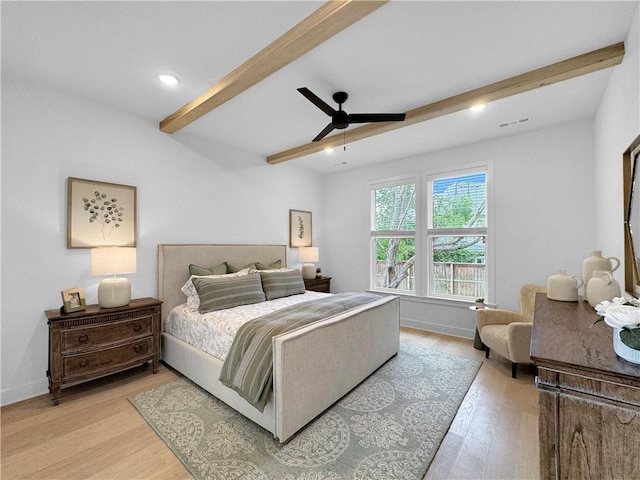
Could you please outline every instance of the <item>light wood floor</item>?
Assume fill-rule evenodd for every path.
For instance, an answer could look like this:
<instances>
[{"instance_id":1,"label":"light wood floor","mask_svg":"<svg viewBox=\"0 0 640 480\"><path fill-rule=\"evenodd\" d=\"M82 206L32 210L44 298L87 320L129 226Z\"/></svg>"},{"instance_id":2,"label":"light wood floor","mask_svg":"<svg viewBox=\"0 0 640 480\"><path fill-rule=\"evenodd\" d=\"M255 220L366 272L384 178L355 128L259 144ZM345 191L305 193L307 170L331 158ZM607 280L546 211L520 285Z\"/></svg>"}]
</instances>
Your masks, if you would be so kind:
<instances>
[{"instance_id":1,"label":"light wood floor","mask_svg":"<svg viewBox=\"0 0 640 480\"><path fill-rule=\"evenodd\" d=\"M176 379L179 375L162 364L159 374L152 375L149 367L142 367L64 390L59 405L52 408L48 394L1 408L1 476L2 480L25 479L156 479L179 480L193 478L128 401L128 397ZM537 400L533 367L519 371L519 379L511 379L509 363L492 354L491 360L485 360L424 480L450 479L538 479ZM473 349L471 341L412 329L403 329L401 340L483 361L485 353Z\"/></svg>"}]
</instances>

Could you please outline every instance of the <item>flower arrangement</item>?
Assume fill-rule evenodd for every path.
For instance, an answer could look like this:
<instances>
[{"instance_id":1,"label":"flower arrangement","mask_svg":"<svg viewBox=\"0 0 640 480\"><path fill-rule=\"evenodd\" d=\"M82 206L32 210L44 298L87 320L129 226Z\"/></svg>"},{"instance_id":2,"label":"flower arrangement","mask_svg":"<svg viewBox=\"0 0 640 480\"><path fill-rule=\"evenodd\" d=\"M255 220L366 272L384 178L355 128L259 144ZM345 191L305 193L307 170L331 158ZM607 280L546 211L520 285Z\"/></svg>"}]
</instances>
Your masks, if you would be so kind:
<instances>
[{"instance_id":1,"label":"flower arrangement","mask_svg":"<svg viewBox=\"0 0 640 480\"><path fill-rule=\"evenodd\" d=\"M595 322L603 321L613 328L614 328L614 336L619 328L620 332L619 335L622 343L633 350L640 350L640 301L634 298L616 297L609 301L602 301L594 307L600 319Z\"/></svg>"}]
</instances>

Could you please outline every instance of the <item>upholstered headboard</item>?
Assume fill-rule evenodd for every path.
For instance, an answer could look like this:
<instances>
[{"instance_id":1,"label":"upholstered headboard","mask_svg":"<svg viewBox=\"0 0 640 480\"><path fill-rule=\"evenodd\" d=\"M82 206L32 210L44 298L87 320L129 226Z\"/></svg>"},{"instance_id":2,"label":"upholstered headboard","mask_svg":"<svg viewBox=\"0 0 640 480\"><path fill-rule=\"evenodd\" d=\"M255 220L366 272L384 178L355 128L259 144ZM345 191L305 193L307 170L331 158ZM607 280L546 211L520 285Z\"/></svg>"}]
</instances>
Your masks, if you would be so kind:
<instances>
[{"instance_id":1,"label":"upholstered headboard","mask_svg":"<svg viewBox=\"0 0 640 480\"><path fill-rule=\"evenodd\" d=\"M281 259L282 267L286 266L286 245L235 245L213 244L159 244L158 249L158 297L162 302L162 321L175 306L187 301L185 296L180 290L189 277L189 264L195 264L207 268L225 262L241 267L251 263L258 262L269 265Z\"/></svg>"}]
</instances>

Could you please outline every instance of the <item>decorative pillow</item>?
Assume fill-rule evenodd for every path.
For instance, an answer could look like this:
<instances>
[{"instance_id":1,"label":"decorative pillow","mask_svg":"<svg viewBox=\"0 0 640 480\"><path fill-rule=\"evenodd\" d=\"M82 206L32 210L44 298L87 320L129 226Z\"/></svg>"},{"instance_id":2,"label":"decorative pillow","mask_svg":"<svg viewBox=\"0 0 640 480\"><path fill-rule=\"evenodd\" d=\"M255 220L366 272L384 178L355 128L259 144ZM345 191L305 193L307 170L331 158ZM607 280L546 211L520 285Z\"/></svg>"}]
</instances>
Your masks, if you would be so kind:
<instances>
[{"instance_id":1,"label":"decorative pillow","mask_svg":"<svg viewBox=\"0 0 640 480\"><path fill-rule=\"evenodd\" d=\"M253 273L272 272L290 272L295 270L291 268L272 268L270 269L251 269L250 268L249 273Z\"/></svg>"},{"instance_id":2,"label":"decorative pillow","mask_svg":"<svg viewBox=\"0 0 640 480\"><path fill-rule=\"evenodd\" d=\"M245 276L249 274L249 269L245 269L234 273L222 275L210 275L202 276L192 275L189 279L183 286L181 290L187 297L187 304L188 308L195 310L199 309L199 305L200 301L197 290L193 284L192 280L195 278L231 278L241 276Z\"/></svg>"},{"instance_id":3,"label":"decorative pillow","mask_svg":"<svg viewBox=\"0 0 640 480\"><path fill-rule=\"evenodd\" d=\"M249 269L255 270L257 268L256 267L255 263L251 263L243 267L238 267L225 262L227 267L227 272L230 273L234 273L240 271L240 270Z\"/></svg>"},{"instance_id":4,"label":"decorative pillow","mask_svg":"<svg viewBox=\"0 0 640 480\"><path fill-rule=\"evenodd\" d=\"M266 265L259 262L255 262L256 269L259 270L265 270L278 269L282 267L282 260L278 260L269 265Z\"/></svg>"},{"instance_id":5,"label":"decorative pillow","mask_svg":"<svg viewBox=\"0 0 640 480\"><path fill-rule=\"evenodd\" d=\"M194 278L193 283L198 293L200 300L199 312L203 313L230 308L236 306L257 303L265 301L265 295L262 289L261 279L259 274L251 274L247 275L227 278Z\"/></svg>"},{"instance_id":6,"label":"decorative pillow","mask_svg":"<svg viewBox=\"0 0 640 480\"><path fill-rule=\"evenodd\" d=\"M213 275L222 275L227 274L227 264L224 262L220 264L213 266L209 268L201 267L197 265L193 264L189 265L189 271L190 275L204 276Z\"/></svg>"},{"instance_id":7,"label":"decorative pillow","mask_svg":"<svg viewBox=\"0 0 640 480\"><path fill-rule=\"evenodd\" d=\"M268 271L259 272L262 280L262 287L267 300L271 300L292 295L305 293L305 287L300 270Z\"/></svg>"}]
</instances>

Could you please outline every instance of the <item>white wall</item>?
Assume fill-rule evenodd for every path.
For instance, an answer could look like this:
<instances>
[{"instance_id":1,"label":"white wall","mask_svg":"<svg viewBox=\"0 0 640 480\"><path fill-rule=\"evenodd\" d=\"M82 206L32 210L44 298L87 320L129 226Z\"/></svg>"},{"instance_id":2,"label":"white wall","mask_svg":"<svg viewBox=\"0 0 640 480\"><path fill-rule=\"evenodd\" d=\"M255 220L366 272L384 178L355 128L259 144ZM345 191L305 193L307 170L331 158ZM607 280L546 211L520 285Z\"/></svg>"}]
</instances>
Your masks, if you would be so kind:
<instances>
[{"instance_id":1,"label":"white wall","mask_svg":"<svg viewBox=\"0 0 640 480\"><path fill-rule=\"evenodd\" d=\"M614 256L622 260L624 256L622 173L622 154L640 132L640 26L638 10L625 43L625 57L622 63L613 70L595 119L595 175L596 181L594 185L596 236L597 243L603 250L604 256ZM624 264L613 275L624 289Z\"/></svg>"},{"instance_id":2,"label":"white wall","mask_svg":"<svg viewBox=\"0 0 640 480\"><path fill-rule=\"evenodd\" d=\"M84 288L88 303L97 303L97 285L101 278L89 276L89 250L66 248L66 180L69 176L138 186L138 273L130 275L134 297L156 296L156 244L161 243L263 243L288 244L288 209L294 208L313 212L314 243L322 247L322 178L289 165L268 166L262 157L217 145L206 144L186 134L170 136L158 131L157 123L137 118L80 98L68 96L3 74L2 83L2 280L1 355L2 405L47 392L48 334L44 310L61 306L60 290L75 287ZM289 255L289 263L296 263L296 256Z\"/></svg>"},{"instance_id":3,"label":"white wall","mask_svg":"<svg viewBox=\"0 0 640 480\"><path fill-rule=\"evenodd\" d=\"M502 308L519 310L519 288L526 283L546 284L547 277L563 267L576 274L581 271L582 260L595 248L593 153L593 124L589 119L549 129L475 144L328 176L325 182L325 265L336 291L360 290L368 288L370 192L368 183L372 180L493 159L495 293L492 299ZM401 301L402 324L472 338L475 328L475 318L464 303L422 300L408 297Z\"/></svg>"}]
</instances>

